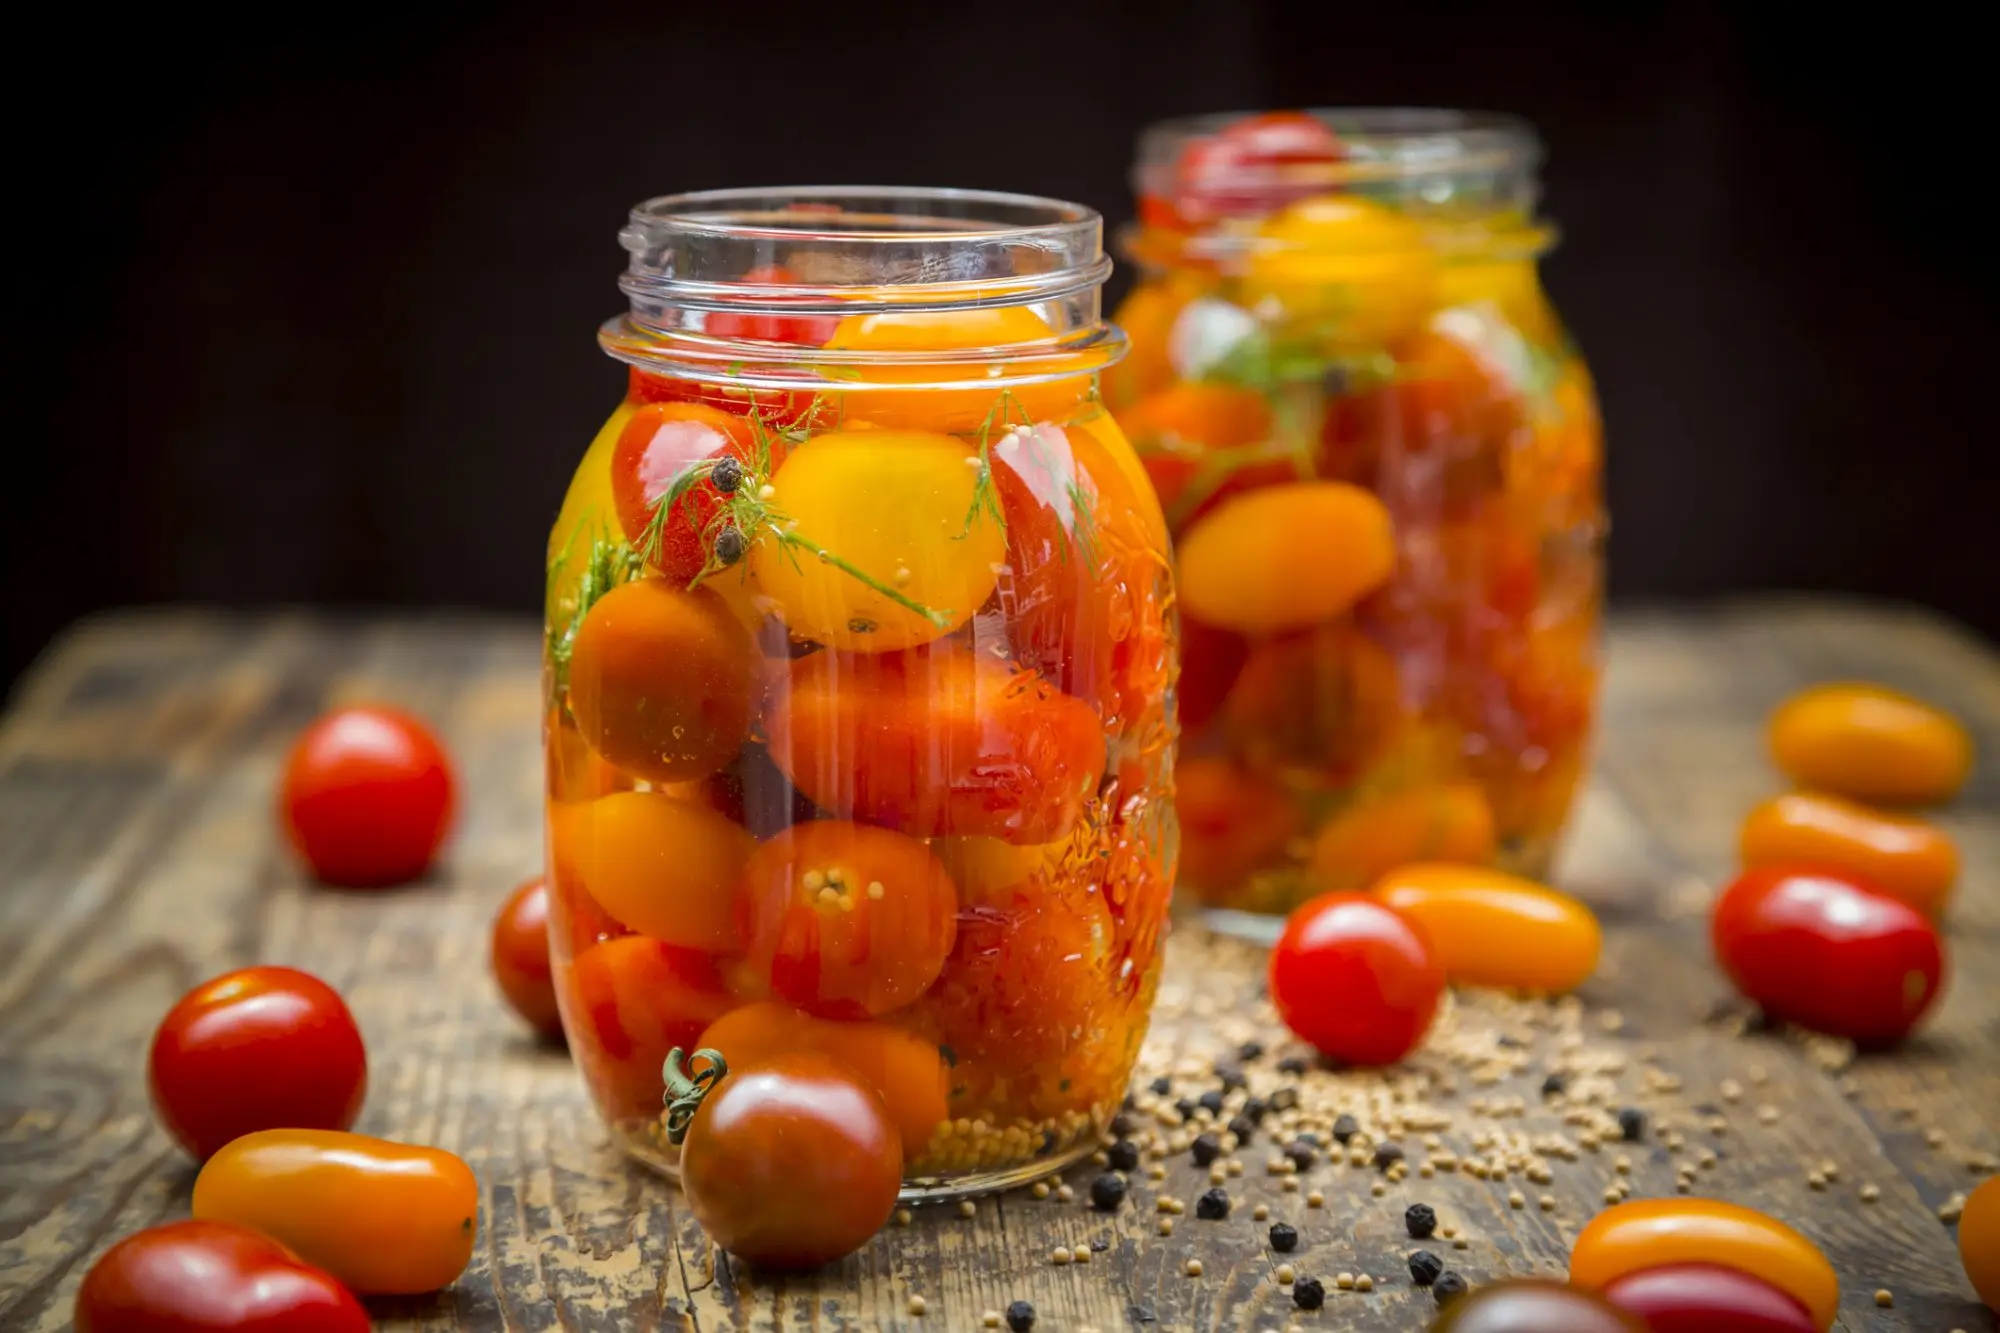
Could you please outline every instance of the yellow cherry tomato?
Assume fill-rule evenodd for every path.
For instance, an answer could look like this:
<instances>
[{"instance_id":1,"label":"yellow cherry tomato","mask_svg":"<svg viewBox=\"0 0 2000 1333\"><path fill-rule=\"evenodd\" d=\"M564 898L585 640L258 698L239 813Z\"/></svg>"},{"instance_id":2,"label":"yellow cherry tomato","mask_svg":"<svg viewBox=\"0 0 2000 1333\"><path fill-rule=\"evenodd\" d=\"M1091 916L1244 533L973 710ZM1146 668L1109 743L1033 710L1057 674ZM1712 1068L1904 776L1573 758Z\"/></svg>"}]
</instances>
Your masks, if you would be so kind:
<instances>
[{"instance_id":1,"label":"yellow cherry tomato","mask_svg":"<svg viewBox=\"0 0 2000 1333\"><path fill-rule=\"evenodd\" d=\"M772 507L786 518L787 541L765 533L751 544L751 568L761 590L776 603L794 634L837 648L868 652L894 651L936 640L968 621L994 589L1005 548L996 497L981 494L978 450L947 435L905 430L844 430L821 435L794 449L772 479Z\"/></svg>"},{"instance_id":2,"label":"yellow cherry tomato","mask_svg":"<svg viewBox=\"0 0 2000 1333\"><path fill-rule=\"evenodd\" d=\"M1362 488L1338 482L1305 482L1265 487L1229 499L1190 528L1179 545L1180 596L1183 609L1205 624L1246 633L1260 633L1315 624L1335 617L1387 580L1396 560L1390 515L1380 500Z\"/></svg>"},{"instance_id":3,"label":"yellow cherry tomato","mask_svg":"<svg viewBox=\"0 0 2000 1333\"><path fill-rule=\"evenodd\" d=\"M1785 701L1772 715L1767 733L1777 765L1800 785L1864 801L1896 805L1934 804L1949 800L1963 783L1972 765L1972 742L1964 727L1944 712L1893 690L1869 684L1828 684L1807 689Z\"/></svg>"},{"instance_id":4,"label":"yellow cherry tomato","mask_svg":"<svg viewBox=\"0 0 2000 1333\"><path fill-rule=\"evenodd\" d=\"M1079 373L1044 383L1012 384L1000 382L1008 367L1000 360L956 360L948 358L914 365L870 364L829 370L839 397L838 417L843 423L946 432L975 432L991 419L996 438L1011 423L1048 421L1067 414L1083 401L1090 388L1089 366L1082 357L1073 358ZM999 349L1049 341L1055 334L1044 317L1021 305L969 310L892 312L850 316L840 322L826 348L861 352L959 353L977 349ZM941 382L994 380L993 387L931 388ZM908 387L864 388L865 383Z\"/></svg>"},{"instance_id":5,"label":"yellow cherry tomato","mask_svg":"<svg viewBox=\"0 0 2000 1333\"><path fill-rule=\"evenodd\" d=\"M1991 1310L2000 1311L2000 1176L1989 1178L1972 1191L1961 1213L1958 1240L1963 1268L1980 1298Z\"/></svg>"},{"instance_id":6,"label":"yellow cherry tomato","mask_svg":"<svg viewBox=\"0 0 2000 1333\"><path fill-rule=\"evenodd\" d=\"M1395 868L1417 862L1481 864L1492 860L1497 846L1493 812L1482 788L1471 782L1415 788L1360 803L1326 823L1315 839L1309 862L1317 886L1324 891L1364 889Z\"/></svg>"},{"instance_id":7,"label":"yellow cherry tomato","mask_svg":"<svg viewBox=\"0 0 2000 1333\"><path fill-rule=\"evenodd\" d=\"M1821 1329L1830 1327L1839 1310L1839 1283L1831 1264L1811 1241L1779 1220L1745 1207L1706 1198L1639 1199L1614 1206L1594 1217L1574 1242L1570 1264L1571 1284L1598 1291L1622 1276L1646 1269L1690 1263L1712 1264L1751 1274L1787 1293L1802 1304Z\"/></svg>"},{"instance_id":8,"label":"yellow cherry tomato","mask_svg":"<svg viewBox=\"0 0 2000 1333\"><path fill-rule=\"evenodd\" d=\"M1598 922L1585 904L1534 881L1495 870L1456 864L1428 863L1403 866L1388 873L1369 891L1375 898L1416 921L1429 938L1450 982L1557 993L1574 989L1593 973L1601 951L1602 935Z\"/></svg>"},{"instance_id":9,"label":"yellow cherry tomato","mask_svg":"<svg viewBox=\"0 0 2000 1333\"><path fill-rule=\"evenodd\" d=\"M1941 915L1957 879L1960 858L1956 845L1943 830L1922 819L1878 811L1837 796L1795 791L1772 798L1754 807L1741 828L1739 843L1743 866L1800 865L1852 872L1933 917Z\"/></svg>"},{"instance_id":10,"label":"yellow cherry tomato","mask_svg":"<svg viewBox=\"0 0 2000 1333\"><path fill-rule=\"evenodd\" d=\"M757 844L749 832L706 806L662 792L617 792L588 802L551 805L548 815L552 858L560 874L573 876L592 900L630 929L669 944L714 953L735 952L740 938L733 912L734 887Z\"/></svg>"},{"instance_id":11,"label":"yellow cherry tomato","mask_svg":"<svg viewBox=\"0 0 2000 1333\"><path fill-rule=\"evenodd\" d=\"M1276 303L1288 322L1313 325L1340 343L1379 346L1415 333L1438 301L1439 265L1423 228L1403 214L1357 195L1345 193L1313 197L1288 206L1260 227L1242 282L1242 305L1254 309L1267 300Z\"/></svg>"}]
</instances>

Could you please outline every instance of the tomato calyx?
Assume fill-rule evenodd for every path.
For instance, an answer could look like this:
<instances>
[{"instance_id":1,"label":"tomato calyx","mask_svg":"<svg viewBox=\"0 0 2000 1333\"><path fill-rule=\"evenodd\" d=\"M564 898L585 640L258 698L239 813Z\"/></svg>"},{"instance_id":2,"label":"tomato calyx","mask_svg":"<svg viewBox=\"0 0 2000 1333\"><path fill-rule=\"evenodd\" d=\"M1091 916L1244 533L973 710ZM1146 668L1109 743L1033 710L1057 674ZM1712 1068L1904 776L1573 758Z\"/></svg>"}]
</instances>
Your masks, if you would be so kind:
<instances>
[{"instance_id":1,"label":"tomato calyx","mask_svg":"<svg viewBox=\"0 0 2000 1333\"><path fill-rule=\"evenodd\" d=\"M663 1119L669 1142L674 1145L682 1145L694 1117L706 1097L728 1074L728 1065L720 1052L710 1048L697 1049L690 1058L682 1047L674 1047L668 1054L663 1070L665 1108Z\"/></svg>"}]
</instances>

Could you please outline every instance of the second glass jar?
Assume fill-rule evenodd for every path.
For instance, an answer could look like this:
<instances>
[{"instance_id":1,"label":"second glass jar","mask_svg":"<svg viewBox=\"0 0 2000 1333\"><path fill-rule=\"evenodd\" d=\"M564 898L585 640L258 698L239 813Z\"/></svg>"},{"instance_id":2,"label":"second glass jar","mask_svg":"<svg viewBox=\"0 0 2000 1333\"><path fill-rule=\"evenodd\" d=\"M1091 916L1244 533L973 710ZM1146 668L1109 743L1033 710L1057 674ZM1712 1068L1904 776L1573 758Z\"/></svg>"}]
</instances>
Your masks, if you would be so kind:
<instances>
[{"instance_id":1,"label":"second glass jar","mask_svg":"<svg viewBox=\"0 0 2000 1333\"><path fill-rule=\"evenodd\" d=\"M1520 122L1444 111L1324 111L1199 118L1156 125L1142 138L1136 173L1141 218L1126 245L1142 276L1116 317L1132 341L1131 356L1105 376L1105 395L1152 478L1178 548L1184 663L1178 699L1183 741L1176 788L1183 833L1180 881L1223 928L1270 936L1278 914L1318 891L1361 889L1400 862L1449 859L1544 873L1583 770L1597 684L1602 555L1601 430L1591 379L1541 290L1535 264L1554 234L1535 214L1538 143Z\"/></svg>"}]
</instances>

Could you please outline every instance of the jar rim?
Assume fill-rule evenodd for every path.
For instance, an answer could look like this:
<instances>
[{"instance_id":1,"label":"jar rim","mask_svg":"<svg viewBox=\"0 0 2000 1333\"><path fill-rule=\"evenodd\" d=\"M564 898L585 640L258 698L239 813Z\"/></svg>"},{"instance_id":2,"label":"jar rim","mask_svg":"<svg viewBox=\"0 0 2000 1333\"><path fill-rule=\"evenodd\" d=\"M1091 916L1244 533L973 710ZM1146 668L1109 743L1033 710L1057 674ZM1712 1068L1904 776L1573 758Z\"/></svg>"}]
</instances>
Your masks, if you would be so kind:
<instances>
[{"instance_id":1,"label":"jar rim","mask_svg":"<svg viewBox=\"0 0 2000 1333\"><path fill-rule=\"evenodd\" d=\"M1531 122L1509 113L1424 107L1317 107L1297 109L1333 132L1349 153L1339 161L1283 164L1287 180L1339 185L1423 176L1531 171L1543 158L1543 143ZM1148 124L1139 135L1133 183L1141 194L1157 192L1153 187L1172 184L1170 175L1188 144L1269 111L1231 111L1170 118ZM1259 178L1271 168L1249 168L1245 174Z\"/></svg>"}]
</instances>

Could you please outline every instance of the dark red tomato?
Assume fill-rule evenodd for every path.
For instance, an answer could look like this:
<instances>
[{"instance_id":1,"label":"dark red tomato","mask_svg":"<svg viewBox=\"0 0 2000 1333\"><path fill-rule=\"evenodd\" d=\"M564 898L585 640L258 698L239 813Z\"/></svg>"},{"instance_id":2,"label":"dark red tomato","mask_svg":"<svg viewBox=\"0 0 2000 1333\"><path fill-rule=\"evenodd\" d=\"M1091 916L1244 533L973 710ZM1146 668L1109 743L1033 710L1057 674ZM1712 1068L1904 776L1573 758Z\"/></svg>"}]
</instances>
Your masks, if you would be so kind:
<instances>
[{"instance_id":1,"label":"dark red tomato","mask_svg":"<svg viewBox=\"0 0 2000 1333\"><path fill-rule=\"evenodd\" d=\"M1910 1031L1937 997L1945 969L1942 941L1932 923L1919 911L1858 879L1827 871L1765 866L1747 871L1728 886L1716 902L1711 922L1712 943L1719 962L1740 991L1773 1017L1869 1046L1893 1045Z\"/></svg>"},{"instance_id":2,"label":"dark red tomato","mask_svg":"<svg viewBox=\"0 0 2000 1333\"><path fill-rule=\"evenodd\" d=\"M1312 898L1290 914L1269 965L1269 991L1281 1018L1294 1033L1333 1060L1355 1065L1386 1065L1401 1059L1420 1042L1431 1023L1444 988L1444 973L1418 926L1363 894L1335 893Z\"/></svg>"},{"instance_id":3,"label":"dark red tomato","mask_svg":"<svg viewBox=\"0 0 2000 1333\"><path fill-rule=\"evenodd\" d=\"M1236 121L1215 134L1193 141L1184 149L1176 168L1174 207L1187 221L1200 222L1220 217L1253 215L1272 211L1291 201L1330 191L1332 184L1323 173L1296 170L1335 163L1346 157L1345 147L1330 129L1305 112L1267 112Z\"/></svg>"},{"instance_id":4,"label":"dark red tomato","mask_svg":"<svg viewBox=\"0 0 2000 1333\"><path fill-rule=\"evenodd\" d=\"M293 846L321 881L344 887L382 887L411 881L422 875L434 860L451 822L455 804L455 776L443 746L422 720L388 707L351 707L330 712L311 725L295 744L288 761L281 789L281 818Z\"/></svg>"},{"instance_id":5,"label":"dark red tomato","mask_svg":"<svg viewBox=\"0 0 2000 1333\"><path fill-rule=\"evenodd\" d=\"M1206 625L1183 613L1180 624L1181 668L1177 698L1179 722L1184 732L1194 732L1205 726L1220 709L1250 655L1249 641L1238 634Z\"/></svg>"},{"instance_id":6,"label":"dark red tomato","mask_svg":"<svg viewBox=\"0 0 2000 1333\"><path fill-rule=\"evenodd\" d=\"M184 1220L150 1228L120 1240L91 1267L78 1291L74 1319L76 1333L357 1333L366 1333L372 1327L365 1309L329 1273L305 1264L279 1243L249 1228L209 1220Z\"/></svg>"},{"instance_id":7,"label":"dark red tomato","mask_svg":"<svg viewBox=\"0 0 2000 1333\"><path fill-rule=\"evenodd\" d=\"M1607 1285L1603 1293L1610 1301L1645 1320L1650 1333L1820 1333L1803 1304L1776 1287L1738 1270L1711 1264L1676 1264L1636 1271Z\"/></svg>"},{"instance_id":8,"label":"dark red tomato","mask_svg":"<svg viewBox=\"0 0 2000 1333\"><path fill-rule=\"evenodd\" d=\"M549 950L549 902L545 882L539 876L521 885L506 901L495 918L491 938L491 963L496 982L510 1005L538 1034L559 1041L564 1034L555 996Z\"/></svg>"},{"instance_id":9,"label":"dark red tomato","mask_svg":"<svg viewBox=\"0 0 2000 1333\"><path fill-rule=\"evenodd\" d=\"M169 1133L196 1158L203 1160L232 1140L250 1132L273 1128L348 1129L360 1113L367 1086L367 1059L360 1032L340 995L315 977L288 967L260 966L224 974L192 989L168 1012L156 1031L149 1056L149 1091L156 1114Z\"/></svg>"},{"instance_id":10,"label":"dark red tomato","mask_svg":"<svg viewBox=\"0 0 2000 1333\"><path fill-rule=\"evenodd\" d=\"M732 457L739 467L737 486L757 486L760 451L756 432L746 417L703 404L675 402L641 407L623 428L611 460L611 486L620 524L628 540L643 550L657 509L675 482L694 465ZM712 530L728 498L710 475L691 484L662 523L658 550L651 562L668 580L685 585L707 568L716 533ZM782 460L784 445L779 436L766 432L772 469Z\"/></svg>"},{"instance_id":11,"label":"dark red tomato","mask_svg":"<svg viewBox=\"0 0 2000 1333\"><path fill-rule=\"evenodd\" d=\"M775 313L751 313L743 311L713 312L706 317L704 331L714 338L776 342L818 347L830 340L840 321L836 315L779 314L786 304L796 304L796 299L773 295L756 303L772 307ZM793 285L800 282L799 276L783 266L771 265L752 269L736 280L746 286Z\"/></svg>"},{"instance_id":12,"label":"dark red tomato","mask_svg":"<svg viewBox=\"0 0 2000 1333\"><path fill-rule=\"evenodd\" d=\"M1490 1285L1451 1303L1431 1326L1432 1333L1649 1333L1643 1322L1597 1295L1550 1280L1516 1279Z\"/></svg>"},{"instance_id":13,"label":"dark red tomato","mask_svg":"<svg viewBox=\"0 0 2000 1333\"><path fill-rule=\"evenodd\" d=\"M813 1268L860 1249L888 1220L897 1202L903 1168L901 1139L879 1095L846 1066L822 1054L796 1053L727 1072L703 1100L689 1127L680 1163L680 1183L692 1210L714 1243L754 1263L774 1268Z\"/></svg>"}]
</instances>

